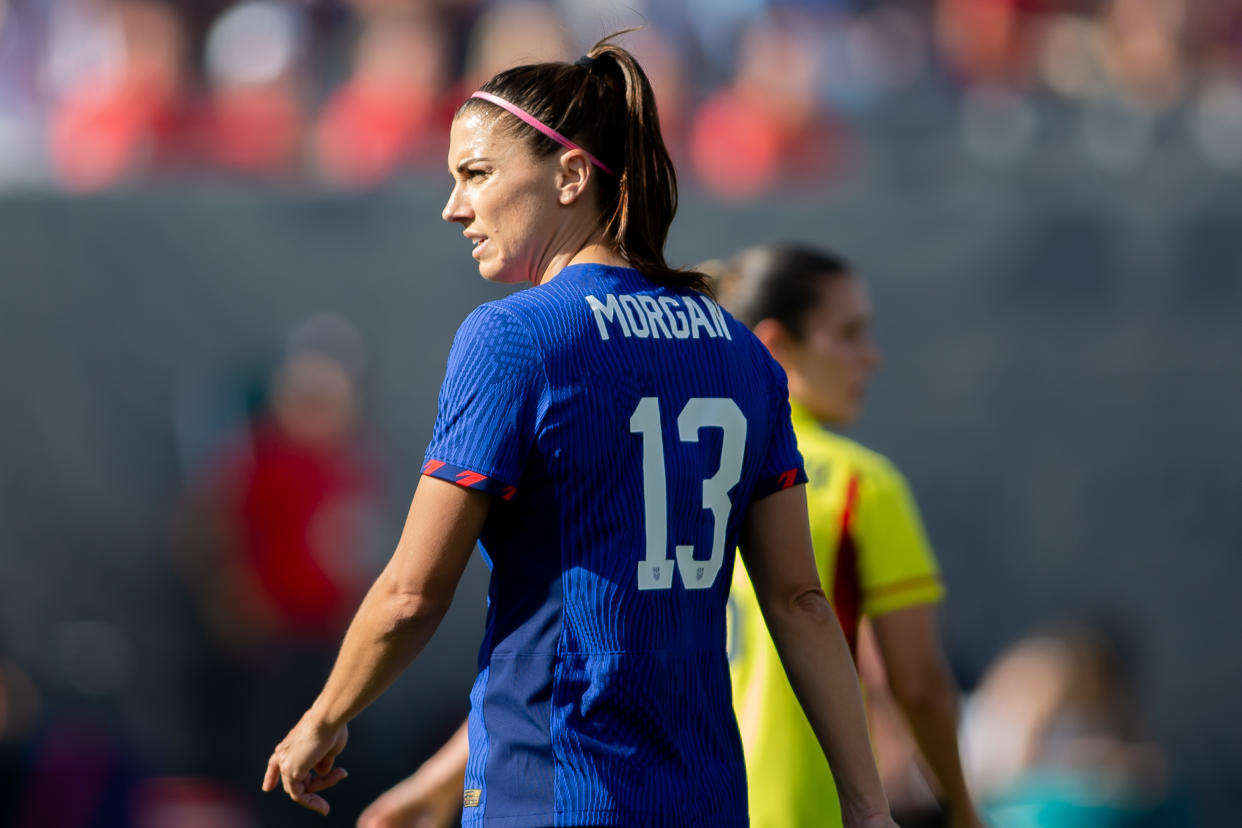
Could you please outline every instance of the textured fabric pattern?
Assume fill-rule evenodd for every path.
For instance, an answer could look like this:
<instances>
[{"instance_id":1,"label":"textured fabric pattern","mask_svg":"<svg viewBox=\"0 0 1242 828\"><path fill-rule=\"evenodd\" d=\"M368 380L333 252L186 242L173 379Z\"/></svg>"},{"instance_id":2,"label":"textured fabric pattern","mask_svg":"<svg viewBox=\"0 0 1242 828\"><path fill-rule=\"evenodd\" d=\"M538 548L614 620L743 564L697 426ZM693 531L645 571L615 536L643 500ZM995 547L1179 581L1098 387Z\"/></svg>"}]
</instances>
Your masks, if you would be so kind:
<instances>
[{"instance_id":1,"label":"textured fabric pattern","mask_svg":"<svg viewBox=\"0 0 1242 828\"><path fill-rule=\"evenodd\" d=\"M492 569L487 623L472 700L464 824L515 826L580 825L745 825L745 772L731 701L725 641L725 609L739 527L752 498L806 480L790 422L784 374L757 340L706 296L657 287L632 269L576 264L548 283L481 306L461 325L450 355L434 434L425 459L427 473L498 494L479 542Z\"/></svg>"},{"instance_id":2,"label":"textured fabric pattern","mask_svg":"<svg viewBox=\"0 0 1242 828\"><path fill-rule=\"evenodd\" d=\"M884 457L821 427L805 409L795 403L791 414L809 478L807 494L815 556L825 594L834 596L848 642L855 642L860 615L878 615L916 605L940 602L944 593L936 560L925 536L915 503L900 472ZM794 694L760 614L756 596L743 566L736 569L729 604L730 659L735 705L746 756L752 828L774 828L794 825L841 826L840 808L827 761Z\"/></svg>"}]
</instances>

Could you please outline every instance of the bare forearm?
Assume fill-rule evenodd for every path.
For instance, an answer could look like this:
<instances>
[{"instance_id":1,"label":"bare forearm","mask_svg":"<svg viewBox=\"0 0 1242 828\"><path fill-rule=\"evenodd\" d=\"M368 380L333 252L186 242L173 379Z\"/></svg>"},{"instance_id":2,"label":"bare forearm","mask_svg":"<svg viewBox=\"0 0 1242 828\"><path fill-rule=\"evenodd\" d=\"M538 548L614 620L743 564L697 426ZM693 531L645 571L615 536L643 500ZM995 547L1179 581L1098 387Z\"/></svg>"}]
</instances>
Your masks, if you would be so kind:
<instances>
[{"instance_id":1,"label":"bare forearm","mask_svg":"<svg viewBox=\"0 0 1242 828\"><path fill-rule=\"evenodd\" d=\"M402 536L391 559L365 597L348 630L326 685L312 706L273 751L263 781L263 790L272 791L278 782L296 803L326 815L329 805L318 793L343 778L343 769L332 766L349 739L346 724L380 694L425 646L450 604L455 589L490 508L490 496L425 476L416 489Z\"/></svg>"},{"instance_id":2,"label":"bare forearm","mask_svg":"<svg viewBox=\"0 0 1242 828\"><path fill-rule=\"evenodd\" d=\"M363 812L358 821L358 828L389 828L418 825L427 828L441 828L460 823L463 784L469 749L467 727L464 722L450 740L420 766L417 771L394 786L383 794Z\"/></svg>"},{"instance_id":3,"label":"bare forearm","mask_svg":"<svg viewBox=\"0 0 1242 828\"><path fill-rule=\"evenodd\" d=\"M312 706L310 715L327 726L337 726L348 722L383 692L424 647L447 610L447 603L404 594L392 587L388 579L382 575L368 592L348 629L333 668L324 688Z\"/></svg>"},{"instance_id":4,"label":"bare forearm","mask_svg":"<svg viewBox=\"0 0 1242 828\"><path fill-rule=\"evenodd\" d=\"M875 617L872 622L894 699L903 712L923 756L940 786L941 793L954 825L979 825L964 779L957 740L957 690L951 672L942 653L935 615L935 606L917 605Z\"/></svg>"},{"instance_id":5,"label":"bare forearm","mask_svg":"<svg viewBox=\"0 0 1242 828\"><path fill-rule=\"evenodd\" d=\"M792 686L802 705L831 766L846 823L857 823L876 813L888 814L888 807L875 764L866 725L857 676L845 641L834 613L822 591L809 591L780 606L765 607L765 617Z\"/></svg>"},{"instance_id":6,"label":"bare forearm","mask_svg":"<svg viewBox=\"0 0 1242 828\"><path fill-rule=\"evenodd\" d=\"M952 814L963 815L973 813L973 807L963 773L958 745L957 730L958 721L956 695L946 676L932 681L929 690L919 694L894 694L897 702L906 717L919 749L939 784L946 806Z\"/></svg>"},{"instance_id":7,"label":"bare forearm","mask_svg":"<svg viewBox=\"0 0 1242 828\"><path fill-rule=\"evenodd\" d=\"M450 784L455 788L459 789L464 778L469 752L468 723L463 722L448 741L420 767L418 773L425 772L431 777L439 782Z\"/></svg>"}]
</instances>

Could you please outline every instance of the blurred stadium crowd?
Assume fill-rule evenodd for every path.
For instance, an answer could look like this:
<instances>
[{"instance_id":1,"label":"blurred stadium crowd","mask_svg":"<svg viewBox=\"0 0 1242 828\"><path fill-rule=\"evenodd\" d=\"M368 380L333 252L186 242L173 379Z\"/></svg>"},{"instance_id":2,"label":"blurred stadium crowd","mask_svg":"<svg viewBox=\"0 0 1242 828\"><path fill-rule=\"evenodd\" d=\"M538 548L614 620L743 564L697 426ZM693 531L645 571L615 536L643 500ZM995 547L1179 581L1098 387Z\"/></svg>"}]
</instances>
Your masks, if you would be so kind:
<instances>
[{"instance_id":1,"label":"blurred stadium crowd","mask_svg":"<svg viewBox=\"0 0 1242 828\"><path fill-rule=\"evenodd\" d=\"M718 197L749 198L789 186L822 188L851 166L861 126L906 117L929 97L952 100L964 148L980 162L1003 165L1022 157L1037 139L1040 112L1066 106L1081 120L1081 150L1101 166L1119 168L1139 162L1164 118L1214 167L1242 171L1242 0L794 0L677 0L616 4L602 0L66 0L0 0L0 188L93 191L142 183L221 176L354 190L372 189L420 167L440 170L450 115L465 93L502 66L536 59L573 57L611 29L642 25L627 41L655 77L667 137L684 173Z\"/></svg>"}]
</instances>

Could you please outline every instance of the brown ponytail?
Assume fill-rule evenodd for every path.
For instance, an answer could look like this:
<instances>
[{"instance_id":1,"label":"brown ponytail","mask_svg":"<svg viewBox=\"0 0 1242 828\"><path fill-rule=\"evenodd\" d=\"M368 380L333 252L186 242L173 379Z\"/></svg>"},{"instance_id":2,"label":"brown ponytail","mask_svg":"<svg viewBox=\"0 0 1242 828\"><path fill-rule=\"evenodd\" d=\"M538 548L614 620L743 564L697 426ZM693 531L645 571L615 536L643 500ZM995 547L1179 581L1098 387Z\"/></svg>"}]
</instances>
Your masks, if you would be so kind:
<instances>
[{"instance_id":1,"label":"brown ponytail","mask_svg":"<svg viewBox=\"0 0 1242 828\"><path fill-rule=\"evenodd\" d=\"M552 62L515 67L497 74L480 88L518 106L599 158L614 174L597 171L602 226L606 239L631 265L658 284L712 293L710 281L700 273L672 268L665 261L663 250L678 203L676 174L662 137L654 94L644 71L631 53L611 41L628 29L602 39L577 63ZM525 123L513 118L512 132L528 141L534 153L540 156L563 150L559 144ZM494 105L472 97L459 108L458 115L469 109Z\"/></svg>"}]
</instances>

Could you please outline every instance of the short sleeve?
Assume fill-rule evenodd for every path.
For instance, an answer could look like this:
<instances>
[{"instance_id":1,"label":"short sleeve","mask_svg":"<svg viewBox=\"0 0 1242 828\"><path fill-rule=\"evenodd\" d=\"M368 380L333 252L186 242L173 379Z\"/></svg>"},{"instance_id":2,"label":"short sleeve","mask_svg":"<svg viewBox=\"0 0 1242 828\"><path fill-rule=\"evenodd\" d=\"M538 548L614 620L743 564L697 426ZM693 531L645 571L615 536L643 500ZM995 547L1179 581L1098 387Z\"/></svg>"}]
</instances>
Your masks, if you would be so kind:
<instances>
[{"instance_id":1,"label":"short sleeve","mask_svg":"<svg viewBox=\"0 0 1242 828\"><path fill-rule=\"evenodd\" d=\"M912 606L937 603L943 599L944 590L938 565L926 536L915 502L905 479L895 467L884 460L875 473L867 476L860 488L856 528L859 551L859 571L862 589L863 614L870 616L880 615Z\"/></svg>"},{"instance_id":2,"label":"short sleeve","mask_svg":"<svg viewBox=\"0 0 1242 828\"><path fill-rule=\"evenodd\" d=\"M774 371L772 397L773 401L779 401L778 409L775 413L767 448L751 500L758 500L775 492L807 481L802 457L797 447L797 441L791 421L791 409L788 397L787 382L783 369L773 359L772 364Z\"/></svg>"},{"instance_id":3,"label":"short sleeve","mask_svg":"<svg viewBox=\"0 0 1242 828\"><path fill-rule=\"evenodd\" d=\"M460 326L450 351L445 379L440 392L434 432L425 456L422 473L509 499L517 493L534 442L541 402L546 386L541 354L520 319L502 308L489 304L478 307Z\"/></svg>"}]
</instances>

